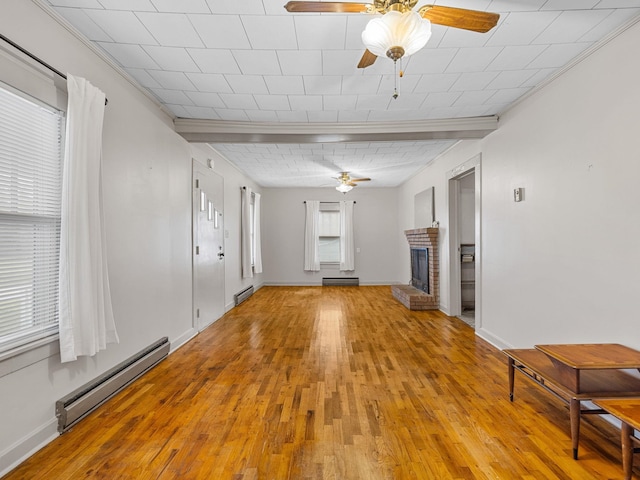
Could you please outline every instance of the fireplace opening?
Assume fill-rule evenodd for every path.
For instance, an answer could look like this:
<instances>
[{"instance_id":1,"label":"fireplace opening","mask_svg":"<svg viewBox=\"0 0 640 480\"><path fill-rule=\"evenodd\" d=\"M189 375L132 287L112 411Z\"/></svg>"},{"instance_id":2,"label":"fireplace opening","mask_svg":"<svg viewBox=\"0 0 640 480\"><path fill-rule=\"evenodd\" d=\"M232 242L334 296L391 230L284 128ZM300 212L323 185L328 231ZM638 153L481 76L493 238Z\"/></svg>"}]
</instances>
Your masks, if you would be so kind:
<instances>
[{"instance_id":1,"label":"fireplace opening","mask_svg":"<svg viewBox=\"0 0 640 480\"><path fill-rule=\"evenodd\" d=\"M428 249L424 248L410 248L411 260L411 274L412 276L411 285L416 288L426 293L430 293L429 288L429 272Z\"/></svg>"}]
</instances>

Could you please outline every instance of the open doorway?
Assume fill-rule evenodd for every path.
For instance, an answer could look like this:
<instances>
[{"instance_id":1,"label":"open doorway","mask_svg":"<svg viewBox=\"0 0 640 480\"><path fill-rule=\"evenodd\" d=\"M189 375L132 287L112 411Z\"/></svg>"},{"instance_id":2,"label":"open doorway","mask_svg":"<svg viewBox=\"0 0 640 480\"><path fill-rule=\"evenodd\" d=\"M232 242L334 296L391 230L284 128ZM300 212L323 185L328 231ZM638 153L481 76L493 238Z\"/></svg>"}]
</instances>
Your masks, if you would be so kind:
<instances>
[{"instance_id":1,"label":"open doorway","mask_svg":"<svg viewBox=\"0 0 640 480\"><path fill-rule=\"evenodd\" d=\"M448 172L449 203L450 299L450 314L459 318L477 330L481 325L481 294L480 215L480 155Z\"/></svg>"}]
</instances>

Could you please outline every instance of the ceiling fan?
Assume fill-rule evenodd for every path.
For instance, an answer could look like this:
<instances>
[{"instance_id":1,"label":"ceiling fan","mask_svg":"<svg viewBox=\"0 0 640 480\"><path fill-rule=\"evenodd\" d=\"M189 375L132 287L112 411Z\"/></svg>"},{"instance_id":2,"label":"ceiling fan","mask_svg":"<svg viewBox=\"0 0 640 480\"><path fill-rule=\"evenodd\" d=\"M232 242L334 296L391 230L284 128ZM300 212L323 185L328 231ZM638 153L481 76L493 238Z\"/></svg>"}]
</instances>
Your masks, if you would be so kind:
<instances>
[{"instance_id":1,"label":"ceiling fan","mask_svg":"<svg viewBox=\"0 0 640 480\"><path fill-rule=\"evenodd\" d=\"M431 34L430 23L482 33L484 33L495 27L499 19L499 14L437 5L423 5L417 12L412 10L420 0L375 0L371 3L306 1L291 0L284 6L288 12L343 13L358 13L383 14L383 18L377 18L370 21L362 35L363 41L367 49L358 64L358 68L365 68L373 64L378 56L385 55L395 61L416 52L425 45Z\"/></svg>"},{"instance_id":2,"label":"ceiling fan","mask_svg":"<svg viewBox=\"0 0 640 480\"><path fill-rule=\"evenodd\" d=\"M346 193L352 189L353 187L357 186L357 182L370 181L370 178L352 178L349 176L349 172L340 172L340 176L334 178L339 181L339 185L335 188L342 193Z\"/></svg>"}]
</instances>

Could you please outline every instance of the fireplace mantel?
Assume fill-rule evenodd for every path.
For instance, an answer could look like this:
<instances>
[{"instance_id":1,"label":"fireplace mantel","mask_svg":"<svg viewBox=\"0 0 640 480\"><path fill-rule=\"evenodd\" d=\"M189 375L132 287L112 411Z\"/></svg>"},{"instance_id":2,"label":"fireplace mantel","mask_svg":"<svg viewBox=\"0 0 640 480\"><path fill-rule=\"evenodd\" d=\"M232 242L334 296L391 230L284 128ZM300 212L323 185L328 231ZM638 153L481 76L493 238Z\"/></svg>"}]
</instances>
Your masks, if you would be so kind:
<instances>
[{"instance_id":1,"label":"fireplace mantel","mask_svg":"<svg viewBox=\"0 0 640 480\"><path fill-rule=\"evenodd\" d=\"M426 248L428 252L429 276L429 289L430 293L426 293L410 285L396 285L392 286L392 292L395 298L408 308L412 310L430 310L439 308L439 253L438 244L439 228L432 227L408 230L404 232L410 247L411 248Z\"/></svg>"}]
</instances>

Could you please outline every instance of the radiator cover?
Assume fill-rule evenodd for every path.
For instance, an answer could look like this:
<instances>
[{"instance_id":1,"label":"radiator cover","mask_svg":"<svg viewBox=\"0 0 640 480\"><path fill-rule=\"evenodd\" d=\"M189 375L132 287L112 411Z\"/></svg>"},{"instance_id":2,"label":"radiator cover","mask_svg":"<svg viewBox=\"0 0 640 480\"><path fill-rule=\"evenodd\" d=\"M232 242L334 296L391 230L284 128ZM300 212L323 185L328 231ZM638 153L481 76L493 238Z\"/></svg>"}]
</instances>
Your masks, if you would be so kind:
<instances>
[{"instance_id":1,"label":"radiator cover","mask_svg":"<svg viewBox=\"0 0 640 480\"><path fill-rule=\"evenodd\" d=\"M236 306L237 306L246 300L254 293L254 289L253 285L250 286L242 290L234 295L235 305Z\"/></svg>"},{"instance_id":2,"label":"radiator cover","mask_svg":"<svg viewBox=\"0 0 640 480\"><path fill-rule=\"evenodd\" d=\"M359 286L359 277L322 277L322 286Z\"/></svg>"},{"instance_id":3,"label":"radiator cover","mask_svg":"<svg viewBox=\"0 0 640 480\"><path fill-rule=\"evenodd\" d=\"M119 364L90 382L77 389L56 402L56 415L58 419L58 433L64 433L95 409L169 355L170 345L168 338L164 337L148 347Z\"/></svg>"}]
</instances>

